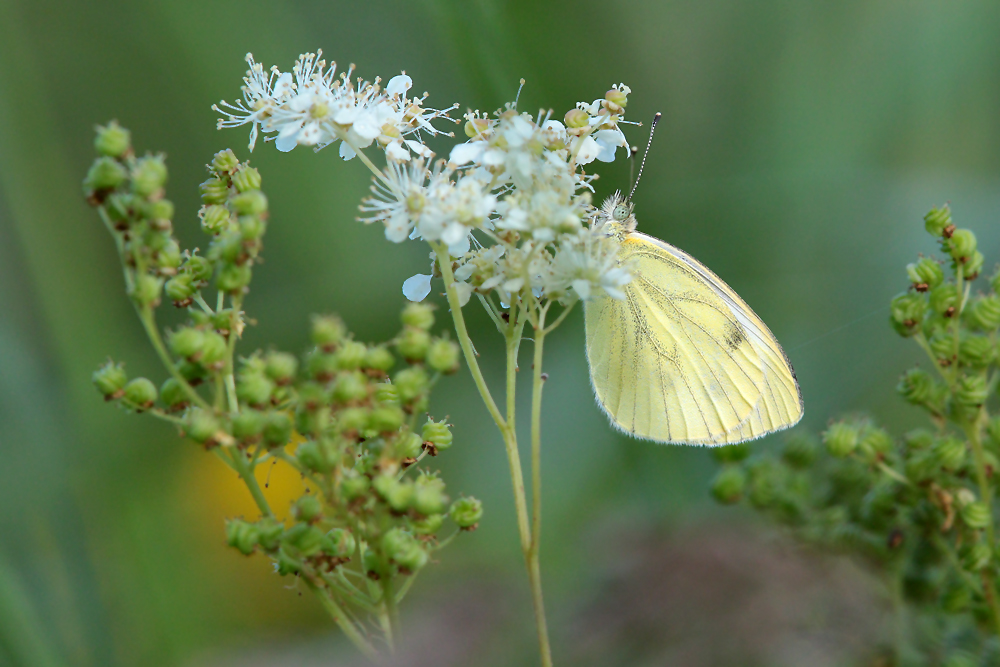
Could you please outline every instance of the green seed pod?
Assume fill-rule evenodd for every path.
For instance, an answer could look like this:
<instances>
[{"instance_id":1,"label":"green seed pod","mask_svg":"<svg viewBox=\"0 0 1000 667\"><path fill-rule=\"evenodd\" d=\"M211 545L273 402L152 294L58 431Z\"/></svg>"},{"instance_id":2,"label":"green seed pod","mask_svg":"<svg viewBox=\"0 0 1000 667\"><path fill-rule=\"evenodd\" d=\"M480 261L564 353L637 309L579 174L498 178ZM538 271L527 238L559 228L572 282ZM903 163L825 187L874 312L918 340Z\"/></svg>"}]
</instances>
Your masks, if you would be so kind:
<instances>
[{"instance_id":1,"label":"green seed pod","mask_svg":"<svg viewBox=\"0 0 1000 667\"><path fill-rule=\"evenodd\" d=\"M207 258L196 255L191 255L183 264L181 270L191 276L195 284L202 286L206 285L213 275L214 269L213 265Z\"/></svg>"},{"instance_id":2,"label":"green seed pod","mask_svg":"<svg viewBox=\"0 0 1000 667\"><path fill-rule=\"evenodd\" d=\"M981 369L985 368L995 360L995 347L992 341L988 338L984 336L978 336L970 335L962 338L959 349L959 362L967 366Z\"/></svg>"},{"instance_id":3,"label":"green seed pod","mask_svg":"<svg viewBox=\"0 0 1000 667\"><path fill-rule=\"evenodd\" d=\"M962 559L964 565L970 570L975 572L984 569L989 566L992 560L992 552L989 546L983 542L979 542L969 547L965 552Z\"/></svg>"},{"instance_id":4,"label":"green seed pod","mask_svg":"<svg viewBox=\"0 0 1000 667\"><path fill-rule=\"evenodd\" d=\"M926 312L927 303L922 295L915 293L904 293L893 298L890 308L890 321L896 332L905 337L914 335L920 332L922 321Z\"/></svg>"},{"instance_id":5,"label":"green seed pod","mask_svg":"<svg viewBox=\"0 0 1000 667\"><path fill-rule=\"evenodd\" d=\"M164 291L168 298L178 307L185 307L192 302L192 298L197 291L190 275L181 273L165 283Z\"/></svg>"},{"instance_id":6,"label":"green seed pod","mask_svg":"<svg viewBox=\"0 0 1000 667\"><path fill-rule=\"evenodd\" d=\"M131 149L130 138L130 132L126 129L122 127L114 119L106 126L98 126L96 129L96 135L94 143L95 149L99 155L106 156L113 158L121 158Z\"/></svg>"},{"instance_id":7,"label":"green seed pod","mask_svg":"<svg viewBox=\"0 0 1000 667\"><path fill-rule=\"evenodd\" d=\"M241 264L245 262L248 256L242 237L237 229L231 229L230 230L222 232L211 241L208 252L208 258L213 262L229 264Z\"/></svg>"},{"instance_id":8,"label":"green seed pod","mask_svg":"<svg viewBox=\"0 0 1000 667\"><path fill-rule=\"evenodd\" d=\"M291 436L293 428L291 420L285 412L272 412L266 416L263 431L263 435L266 443L271 447L284 446L289 440Z\"/></svg>"},{"instance_id":9,"label":"green seed pod","mask_svg":"<svg viewBox=\"0 0 1000 667\"><path fill-rule=\"evenodd\" d=\"M478 525L483 513L482 502L473 497L464 497L458 499L453 502L449 510L449 515L452 520L460 529L467 530L474 530Z\"/></svg>"},{"instance_id":10,"label":"green seed pod","mask_svg":"<svg viewBox=\"0 0 1000 667\"><path fill-rule=\"evenodd\" d=\"M732 504L738 502L742 497L746 484L746 475L741 467L734 465L726 465L717 474L712 483L711 492L718 502L725 504Z\"/></svg>"},{"instance_id":11,"label":"green seed pod","mask_svg":"<svg viewBox=\"0 0 1000 667\"><path fill-rule=\"evenodd\" d=\"M241 238L247 243L254 243L260 240L266 232L267 224L263 218L256 215L243 215L238 220L238 227Z\"/></svg>"},{"instance_id":12,"label":"green seed pod","mask_svg":"<svg viewBox=\"0 0 1000 667\"><path fill-rule=\"evenodd\" d=\"M326 409L316 410L306 410L301 405L295 414L296 420L296 430L303 435L319 437L325 433L330 426L331 418L330 411Z\"/></svg>"},{"instance_id":13,"label":"green seed pod","mask_svg":"<svg viewBox=\"0 0 1000 667\"><path fill-rule=\"evenodd\" d=\"M947 366L957 360L955 338L950 332L935 333L928 341L932 353L940 365Z\"/></svg>"},{"instance_id":14,"label":"green seed pod","mask_svg":"<svg viewBox=\"0 0 1000 667\"><path fill-rule=\"evenodd\" d=\"M236 385L237 396L239 400L252 406L263 406L269 404L275 387L274 383L262 373L245 371L238 374Z\"/></svg>"},{"instance_id":15,"label":"green seed pod","mask_svg":"<svg viewBox=\"0 0 1000 667\"><path fill-rule=\"evenodd\" d=\"M401 314L401 320L404 326L425 330L429 330L433 326L435 319L433 312L435 308L429 304L410 302L403 310Z\"/></svg>"},{"instance_id":16,"label":"green seed pod","mask_svg":"<svg viewBox=\"0 0 1000 667\"><path fill-rule=\"evenodd\" d=\"M163 283L163 280L147 274L137 276L130 294L133 300L141 306L145 306L156 307L160 302L160 295Z\"/></svg>"},{"instance_id":17,"label":"green seed pod","mask_svg":"<svg viewBox=\"0 0 1000 667\"><path fill-rule=\"evenodd\" d=\"M170 230L169 222L173 219L175 210L172 202L166 199L160 199L147 202L141 207L145 218L155 221L160 221L157 227L166 230Z\"/></svg>"},{"instance_id":18,"label":"green seed pod","mask_svg":"<svg viewBox=\"0 0 1000 667\"><path fill-rule=\"evenodd\" d=\"M232 179L233 184L237 191L241 193L253 190L259 190L261 186L261 176L258 169L243 165L233 174Z\"/></svg>"},{"instance_id":19,"label":"green seed pod","mask_svg":"<svg viewBox=\"0 0 1000 667\"><path fill-rule=\"evenodd\" d=\"M410 507L414 494L414 485L410 482L397 480L394 475L382 474L373 479L372 486L382 499L394 510L398 512L404 512Z\"/></svg>"},{"instance_id":20,"label":"green seed pod","mask_svg":"<svg viewBox=\"0 0 1000 667\"><path fill-rule=\"evenodd\" d=\"M939 466L950 471L958 471L964 466L966 458L966 443L962 440L952 437L946 437L935 442L932 450Z\"/></svg>"},{"instance_id":21,"label":"green seed pod","mask_svg":"<svg viewBox=\"0 0 1000 667\"><path fill-rule=\"evenodd\" d=\"M586 128L589 124L589 120L590 118L586 111L576 108L577 109L572 109L565 114L564 119L567 128L575 129Z\"/></svg>"},{"instance_id":22,"label":"green seed pod","mask_svg":"<svg viewBox=\"0 0 1000 667\"><path fill-rule=\"evenodd\" d=\"M933 236L940 238L946 236L946 232L950 233L949 228L953 228L951 215L949 206L946 204L939 208L935 208L926 214L924 218L926 231Z\"/></svg>"},{"instance_id":23,"label":"green seed pod","mask_svg":"<svg viewBox=\"0 0 1000 667\"><path fill-rule=\"evenodd\" d=\"M424 330L412 327L407 327L401 333L396 343L397 350L405 359L411 362L418 362L423 361L426 356L431 344L431 335Z\"/></svg>"},{"instance_id":24,"label":"green seed pod","mask_svg":"<svg viewBox=\"0 0 1000 667\"><path fill-rule=\"evenodd\" d=\"M444 512L447 508L448 498L444 493L445 485L441 479L427 475L423 475L416 480L413 493L412 506L417 513L425 516Z\"/></svg>"},{"instance_id":25,"label":"green seed pod","mask_svg":"<svg viewBox=\"0 0 1000 667\"><path fill-rule=\"evenodd\" d=\"M625 91L614 88L607 91L605 97L606 101L623 109L627 106L627 97Z\"/></svg>"},{"instance_id":26,"label":"green seed pod","mask_svg":"<svg viewBox=\"0 0 1000 667\"><path fill-rule=\"evenodd\" d=\"M931 448L935 441L934 434L926 429L919 428L911 431L904 435L903 440L908 450L911 451Z\"/></svg>"},{"instance_id":27,"label":"green seed pod","mask_svg":"<svg viewBox=\"0 0 1000 667\"><path fill-rule=\"evenodd\" d=\"M196 362L184 361L176 363L176 367L180 375L189 383L194 386L203 381L207 376L207 370L202 366Z\"/></svg>"},{"instance_id":28,"label":"green seed pod","mask_svg":"<svg viewBox=\"0 0 1000 667\"><path fill-rule=\"evenodd\" d=\"M300 464L306 468L315 472L326 473L330 471L333 467L318 443L314 441L308 441L299 445L296 451L295 455Z\"/></svg>"},{"instance_id":29,"label":"green seed pod","mask_svg":"<svg viewBox=\"0 0 1000 667\"><path fill-rule=\"evenodd\" d=\"M926 291L929 289L934 289L942 283L944 279L944 275L940 265L934 259L924 257L915 263L908 264L906 268L907 274L914 288L918 291Z\"/></svg>"},{"instance_id":30,"label":"green seed pod","mask_svg":"<svg viewBox=\"0 0 1000 667\"><path fill-rule=\"evenodd\" d=\"M248 215L260 216L268 211L268 203L266 195L259 190L250 190L236 195L229 202L237 214L241 216Z\"/></svg>"},{"instance_id":31,"label":"green seed pod","mask_svg":"<svg viewBox=\"0 0 1000 667\"><path fill-rule=\"evenodd\" d=\"M170 239L168 243L155 253L155 263L161 274L166 275L175 275L183 260L179 246L176 240Z\"/></svg>"},{"instance_id":32,"label":"green seed pod","mask_svg":"<svg viewBox=\"0 0 1000 667\"><path fill-rule=\"evenodd\" d=\"M308 557L319 553L327 543L326 534L316 526L304 523L298 523L289 528L282 536L281 541L283 544L298 550L303 556Z\"/></svg>"},{"instance_id":33,"label":"green seed pod","mask_svg":"<svg viewBox=\"0 0 1000 667\"><path fill-rule=\"evenodd\" d=\"M219 204L213 204L203 208L200 213L201 224L204 231L211 234L216 235L234 228L234 224L231 213L226 206Z\"/></svg>"},{"instance_id":34,"label":"green seed pod","mask_svg":"<svg viewBox=\"0 0 1000 667\"><path fill-rule=\"evenodd\" d=\"M168 172L163 156L146 156L137 160L132 172L132 191L140 197L149 198L161 191L167 180Z\"/></svg>"},{"instance_id":35,"label":"green seed pod","mask_svg":"<svg viewBox=\"0 0 1000 667\"><path fill-rule=\"evenodd\" d=\"M338 368L342 370L355 370L361 368L364 364L367 353L367 349L365 345L356 341L346 340L334 354Z\"/></svg>"},{"instance_id":36,"label":"green seed pod","mask_svg":"<svg viewBox=\"0 0 1000 667\"><path fill-rule=\"evenodd\" d=\"M416 458L421 452L423 445L423 441L419 435L412 432L403 434L397 441L395 450L397 456L401 459L409 459Z\"/></svg>"},{"instance_id":37,"label":"green seed pod","mask_svg":"<svg viewBox=\"0 0 1000 667\"><path fill-rule=\"evenodd\" d=\"M818 454L816 444L813 437L800 433L796 433L789 438L786 443L782 455L782 460L792 468L802 470L808 468L815 460Z\"/></svg>"},{"instance_id":38,"label":"green seed pod","mask_svg":"<svg viewBox=\"0 0 1000 667\"><path fill-rule=\"evenodd\" d=\"M824 442L830 454L839 458L843 458L849 455L856 449L858 442L858 430L856 426L843 422L834 422L823 435Z\"/></svg>"},{"instance_id":39,"label":"green seed pod","mask_svg":"<svg viewBox=\"0 0 1000 667\"><path fill-rule=\"evenodd\" d=\"M982 502L977 501L966 504L961 508L960 513L963 522L972 529L984 529L989 525L990 519L990 513L988 507Z\"/></svg>"},{"instance_id":40,"label":"green seed pod","mask_svg":"<svg viewBox=\"0 0 1000 667\"><path fill-rule=\"evenodd\" d=\"M367 349L363 366L367 368L383 372L389 371L395 364L395 359L391 352L384 346L375 346Z\"/></svg>"},{"instance_id":41,"label":"green seed pod","mask_svg":"<svg viewBox=\"0 0 1000 667\"><path fill-rule=\"evenodd\" d=\"M747 458L751 452L749 445L746 442L733 445L727 445L711 448L711 453L718 462L723 463L733 463L741 461Z\"/></svg>"},{"instance_id":42,"label":"green seed pod","mask_svg":"<svg viewBox=\"0 0 1000 667\"><path fill-rule=\"evenodd\" d=\"M252 276L252 272L251 267L247 264L240 265L236 264L229 264L222 267L216 280L216 287L221 291L231 294L238 294L243 292L250 283Z\"/></svg>"},{"instance_id":43,"label":"green seed pod","mask_svg":"<svg viewBox=\"0 0 1000 667\"><path fill-rule=\"evenodd\" d=\"M283 549L279 549L276 567L276 572L282 576L298 574L301 570L301 564Z\"/></svg>"},{"instance_id":44,"label":"green seed pod","mask_svg":"<svg viewBox=\"0 0 1000 667\"><path fill-rule=\"evenodd\" d=\"M221 370L224 359L228 348L226 341L221 335L213 331L208 331L204 333L204 342L202 348L202 355L198 361L207 368Z\"/></svg>"},{"instance_id":45,"label":"green seed pod","mask_svg":"<svg viewBox=\"0 0 1000 667\"><path fill-rule=\"evenodd\" d=\"M186 406L189 402L189 398L187 393L183 386L174 378L169 378L161 385L160 392L160 399L162 403L166 405L169 410L174 411L179 410Z\"/></svg>"},{"instance_id":46,"label":"green seed pod","mask_svg":"<svg viewBox=\"0 0 1000 667\"><path fill-rule=\"evenodd\" d=\"M981 252L977 250L970 256L957 265L961 268L963 279L971 281L978 277L982 270L985 262L985 259Z\"/></svg>"},{"instance_id":47,"label":"green seed pod","mask_svg":"<svg viewBox=\"0 0 1000 667\"><path fill-rule=\"evenodd\" d=\"M353 501L365 495L368 491L371 485L369 479L363 475L344 476L341 485L341 492L348 501Z\"/></svg>"},{"instance_id":48,"label":"green seed pod","mask_svg":"<svg viewBox=\"0 0 1000 667\"><path fill-rule=\"evenodd\" d=\"M969 259L977 250L977 241L974 233L968 229L956 229L946 242L944 248L956 262L963 263Z\"/></svg>"},{"instance_id":49,"label":"green seed pod","mask_svg":"<svg viewBox=\"0 0 1000 667\"><path fill-rule=\"evenodd\" d=\"M971 326L981 331L990 332L996 331L1000 326L1000 296L991 293L990 295L977 297L966 310L968 321Z\"/></svg>"},{"instance_id":50,"label":"green seed pod","mask_svg":"<svg viewBox=\"0 0 1000 667\"><path fill-rule=\"evenodd\" d=\"M393 432L398 430L402 425L405 420L405 416L402 410L398 407L386 406L381 406L372 410L369 415L368 428L380 433Z\"/></svg>"},{"instance_id":51,"label":"green seed pod","mask_svg":"<svg viewBox=\"0 0 1000 667\"><path fill-rule=\"evenodd\" d=\"M150 408L156 400L158 396L157 390L154 384L146 378L140 377L128 382L124 387L123 400L140 411Z\"/></svg>"},{"instance_id":52,"label":"green seed pod","mask_svg":"<svg viewBox=\"0 0 1000 667\"><path fill-rule=\"evenodd\" d=\"M374 399L379 405L388 406L399 406L401 403L400 392L397 386L388 382L384 383L379 383L375 385Z\"/></svg>"},{"instance_id":53,"label":"green seed pod","mask_svg":"<svg viewBox=\"0 0 1000 667\"><path fill-rule=\"evenodd\" d=\"M313 495L304 495L297 500L292 509L292 515L297 521L311 523L319 519L322 514L322 505L319 499Z\"/></svg>"},{"instance_id":54,"label":"green seed pod","mask_svg":"<svg viewBox=\"0 0 1000 667\"><path fill-rule=\"evenodd\" d=\"M432 514L421 519L413 520L411 523L414 532L420 535L433 535L437 533L443 524L444 518L444 514Z\"/></svg>"},{"instance_id":55,"label":"green seed pod","mask_svg":"<svg viewBox=\"0 0 1000 667\"><path fill-rule=\"evenodd\" d=\"M337 428L340 433L357 432L365 428L368 424L369 414L368 410L362 407L350 407L345 409L340 410L337 415Z\"/></svg>"},{"instance_id":56,"label":"green seed pod","mask_svg":"<svg viewBox=\"0 0 1000 667\"><path fill-rule=\"evenodd\" d=\"M341 319L334 315L330 315L320 316L313 316L312 323L311 337L314 344L328 352L333 351L333 349L343 341L347 333L346 327Z\"/></svg>"},{"instance_id":57,"label":"green seed pod","mask_svg":"<svg viewBox=\"0 0 1000 667\"><path fill-rule=\"evenodd\" d=\"M986 401L988 394L988 386L986 378L982 375L968 375L960 377L954 392L954 401L960 405L978 408Z\"/></svg>"},{"instance_id":58,"label":"green seed pod","mask_svg":"<svg viewBox=\"0 0 1000 667\"><path fill-rule=\"evenodd\" d=\"M258 534L258 544L266 552L272 553L278 549L280 538L285 529L284 525L277 520L271 517L267 517L260 520L256 523Z\"/></svg>"},{"instance_id":59,"label":"green seed pod","mask_svg":"<svg viewBox=\"0 0 1000 667\"><path fill-rule=\"evenodd\" d=\"M912 368L902 376L897 386L897 390L907 402L917 405L925 404L933 399L936 382L932 376L921 368Z\"/></svg>"},{"instance_id":60,"label":"green seed pod","mask_svg":"<svg viewBox=\"0 0 1000 667\"><path fill-rule=\"evenodd\" d=\"M397 374L395 378L395 385L398 389L400 398L403 403L410 403L429 392L430 386L430 380L422 367L417 366L404 369Z\"/></svg>"},{"instance_id":61,"label":"green seed pod","mask_svg":"<svg viewBox=\"0 0 1000 667\"><path fill-rule=\"evenodd\" d=\"M459 368L460 349L457 343L444 339L435 339L432 343L427 353L426 360L430 368L436 371L446 374L451 374L457 372Z\"/></svg>"},{"instance_id":62,"label":"green seed pod","mask_svg":"<svg viewBox=\"0 0 1000 667\"><path fill-rule=\"evenodd\" d=\"M365 571L370 578L378 579L389 574L389 567L382 557L378 554L370 549L365 548L362 552L362 564Z\"/></svg>"},{"instance_id":63,"label":"green seed pod","mask_svg":"<svg viewBox=\"0 0 1000 667\"><path fill-rule=\"evenodd\" d=\"M294 378L296 374L298 366L298 362L294 355L284 352L271 351L266 354L265 359L265 372L277 385L281 386L289 384Z\"/></svg>"},{"instance_id":64,"label":"green seed pod","mask_svg":"<svg viewBox=\"0 0 1000 667\"><path fill-rule=\"evenodd\" d=\"M894 443L893 439L889 433L883 429L879 428L866 428L861 435L858 445L859 451L867 458L871 460L881 459L892 450Z\"/></svg>"},{"instance_id":65,"label":"green seed pod","mask_svg":"<svg viewBox=\"0 0 1000 667\"><path fill-rule=\"evenodd\" d=\"M448 424L444 420L437 422L429 418L422 428L422 435L423 441L431 443L438 451L446 450L452 446L453 442L453 435Z\"/></svg>"},{"instance_id":66,"label":"green seed pod","mask_svg":"<svg viewBox=\"0 0 1000 667\"><path fill-rule=\"evenodd\" d=\"M321 382L325 382L333 378L336 374L338 370L337 358L332 354L324 352L320 349L314 351L307 357L306 366L309 376Z\"/></svg>"},{"instance_id":67,"label":"green seed pod","mask_svg":"<svg viewBox=\"0 0 1000 667\"><path fill-rule=\"evenodd\" d=\"M187 416L184 430L189 437L196 442L207 445L213 443L217 433L221 430L221 424L218 418L210 411L199 408L194 408L189 412Z\"/></svg>"},{"instance_id":68,"label":"green seed pod","mask_svg":"<svg viewBox=\"0 0 1000 667\"><path fill-rule=\"evenodd\" d=\"M400 528L394 528L386 532L382 539L382 547L387 558L394 561L400 553L407 550L416 544L416 540L411 534Z\"/></svg>"},{"instance_id":69,"label":"green seed pod","mask_svg":"<svg viewBox=\"0 0 1000 667\"><path fill-rule=\"evenodd\" d=\"M327 535L332 546L330 554L337 558L348 559L354 554L357 544L354 535L348 530L344 528L333 528Z\"/></svg>"},{"instance_id":70,"label":"green seed pod","mask_svg":"<svg viewBox=\"0 0 1000 667\"><path fill-rule=\"evenodd\" d=\"M259 532L256 526L241 520L234 519L227 521L226 528L226 533L228 545L237 549L246 556L252 554L259 541Z\"/></svg>"},{"instance_id":71,"label":"green seed pod","mask_svg":"<svg viewBox=\"0 0 1000 667\"><path fill-rule=\"evenodd\" d=\"M233 436L238 440L245 443L254 442L258 440L263 432L266 421L266 415L256 410L244 410L232 419L232 426Z\"/></svg>"},{"instance_id":72,"label":"green seed pod","mask_svg":"<svg viewBox=\"0 0 1000 667\"><path fill-rule=\"evenodd\" d=\"M408 549L397 553L393 559L399 567L401 573L413 573L418 571L425 566L429 558L425 549L421 546L419 542L414 541Z\"/></svg>"},{"instance_id":73,"label":"green seed pod","mask_svg":"<svg viewBox=\"0 0 1000 667\"><path fill-rule=\"evenodd\" d=\"M929 302L932 309L938 314L944 316L951 317L958 308L961 301L961 296L956 285L952 283L943 283L929 292Z\"/></svg>"},{"instance_id":74,"label":"green seed pod","mask_svg":"<svg viewBox=\"0 0 1000 667\"><path fill-rule=\"evenodd\" d=\"M199 185L201 196L203 203L208 205L215 204L225 204L228 198L228 187L226 183L219 179L214 177L208 179Z\"/></svg>"},{"instance_id":75,"label":"green seed pod","mask_svg":"<svg viewBox=\"0 0 1000 667\"><path fill-rule=\"evenodd\" d=\"M939 471L939 461L937 455L932 451L924 450L920 450L906 458L904 465L906 477L916 483L919 483L932 478Z\"/></svg>"},{"instance_id":76,"label":"green seed pod","mask_svg":"<svg viewBox=\"0 0 1000 667\"><path fill-rule=\"evenodd\" d=\"M115 189L124 182L128 175L126 169L117 161L109 157L100 157L93 163L85 178L84 185L87 189L95 191L103 191Z\"/></svg>"},{"instance_id":77,"label":"green seed pod","mask_svg":"<svg viewBox=\"0 0 1000 667\"><path fill-rule=\"evenodd\" d=\"M110 360L92 374L92 381L103 396L108 400L120 398L124 392L124 388L128 381L127 375L123 368L123 364L114 362Z\"/></svg>"},{"instance_id":78,"label":"green seed pod","mask_svg":"<svg viewBox=\"0 0 1000 667\"><path fill-rule=\"evenodd\" d=\"M340 373L333 388L332 395L333 399L341 403L349 403L366 399L368 395L368 386L365 376L359 371Z\"/></svg>"},{"instance_id":79,"label":"green seed pod","mask_svg":"<svg viewBox=\"0 0 1000 667\"><path fill-rule=\"evenodd\" d=\"M215 171L221 173L228 173L233 171L239 166L239 161L231 149L225 149L214 154L210 167Z\"/></svg>"}]
</instances>

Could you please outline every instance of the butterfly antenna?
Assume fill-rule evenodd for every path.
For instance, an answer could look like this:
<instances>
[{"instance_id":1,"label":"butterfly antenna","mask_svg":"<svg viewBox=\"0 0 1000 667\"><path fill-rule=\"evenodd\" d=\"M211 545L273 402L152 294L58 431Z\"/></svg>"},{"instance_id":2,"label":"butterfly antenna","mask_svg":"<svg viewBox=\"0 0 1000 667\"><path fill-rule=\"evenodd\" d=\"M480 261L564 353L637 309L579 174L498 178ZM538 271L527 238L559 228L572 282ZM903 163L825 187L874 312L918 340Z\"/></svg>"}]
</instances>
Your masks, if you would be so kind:
<instances>
[{"instance_id":1,"label":"butterfly antenna","mask_svg":"<svg viewBox=\"0 0 1000 667\"><path fill-rule=\"evenodd\" d=\"M657 112L652 120L650 134L645 153L640 166L639 173L625 201L630 201L633 194L639 183L652 141L657 124L663 114Z\"/></svg>"},{"instance_id":2,"label":"butterfly antenna","mask_svg":"<svg viewBox=\"0 0 1000 667\"><path fill-rule=\"evenodd\" d=\"M635 158L638 152L638 148L634 145L629 148L630 179L629 184L630 190L632 189L634 182L635 162Z\"/></svg>"}]
</instances>

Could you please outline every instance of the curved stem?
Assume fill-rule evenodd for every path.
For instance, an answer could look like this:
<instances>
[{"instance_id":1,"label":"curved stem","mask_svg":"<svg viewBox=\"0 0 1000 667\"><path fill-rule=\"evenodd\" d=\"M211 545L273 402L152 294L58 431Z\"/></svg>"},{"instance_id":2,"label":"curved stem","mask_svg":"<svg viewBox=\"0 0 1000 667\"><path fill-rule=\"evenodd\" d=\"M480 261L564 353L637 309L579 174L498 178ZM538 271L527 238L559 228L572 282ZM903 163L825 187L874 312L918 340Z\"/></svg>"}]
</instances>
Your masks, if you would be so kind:
<instances>
[{"instance_id":1,"label":"curved stem","mask_svg":"<svg viewBox=\"0 0 1000 667\"><path fill-rule=\"evenodd\" d=\"M534 355L531 429L532 451L532 524L531 547L527 555L529 574L531 581L537 628L542 654L542 666L551 666L552 662L544 605L540 569L541 507L541 415L542 393L545 380L542 371L544 341L546 333L545 320L549 304L539 310L537 324L534 337Z\"/></svg>"},{"instance_id":2,"label":"curved stem","mask_svg":"<svg viewBox=\"0 0 1000 667\"><path fill-rule=\"evenodd\" d=\"M359 650L363 654L370 660L374 661L378 660L378 653L351 620L326 588L315 584L309 580L305 579L308 585L316 594L325 609L345 634Z\"/></svg>"},{"instance_id":3,"label":"curved stem","mask_svg":"<svg viewBox=\"0 0 1000 667\"><path fill-rule=\"evenodd\" d=\"M230 457L233 463L234 468L247 486L250 493L258 507L264 516L274 516L265 497L257 481L253 470L246 460L242 451L231 447Z\"/></svg>"}]
</instances>

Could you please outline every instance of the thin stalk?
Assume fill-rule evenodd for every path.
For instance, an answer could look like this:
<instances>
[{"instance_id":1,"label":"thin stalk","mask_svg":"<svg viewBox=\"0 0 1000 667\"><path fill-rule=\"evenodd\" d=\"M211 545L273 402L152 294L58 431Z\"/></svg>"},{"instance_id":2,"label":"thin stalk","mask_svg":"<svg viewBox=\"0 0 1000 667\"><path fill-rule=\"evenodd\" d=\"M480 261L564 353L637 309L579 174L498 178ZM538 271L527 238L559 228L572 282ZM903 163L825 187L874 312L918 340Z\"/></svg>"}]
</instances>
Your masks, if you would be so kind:
<instances>
[{"instance_id":1,"label":"thin stalk","mask_svg":"<svg viewBox=\"0 0 1000 667\"><path fill-rule=\"evenodd\" d=\"M520 342L520 334L524 322L519 326L512 323L508 331L506 342L507 357L506 362L506 387L507 419L506 426L501 429L510 468L519 533L523 553L526 558L531 548L531 532L530 521L527 507L525 487L515 427L516 421L516 384L517 358Z\"/></svg>"},{"instance_id":2,"label":"thin stalk","mask_svg":"<svg viewBox=\"0 0 1000 667\"><path fill-rule=\"evenodd\" d=\"M233 463L234 468L246 485L262 514L266 516L272 516L273 514L265 497L257 481L253 470L249 465L242 452L235 448L231 448L230 457Z\"/></svg>"},{"instance_id":3,"label":"thin stalk","mask_svg":"<svg viewBox=\"0 0 1000 667\"><path fill-rule=\"evenodd\" d=\"M204 409L211 409L209 405L181 374L167 351L157 328L152 310L148 305L141 308L136 305L137 312L149 339L156 352L164 366L172 376L182 387L192 402Z\"/></svg>"},{"instance_id":4,"label":"thin stalk","mask_svg":"<svg viewBox=\"0 0 1000 667\"><path fill-rule=\"evenodd\" d=\"M535 330L531 428L532 450L531 460L532 466L532 526L531 547L526 555L536 619L536 624L542 655L542 666L552 666L551 651L545 614L540 570L541 504L542 481L541 476L541 415L542 393L544 382L542 368L544 341L546 333L545 322L548 304L538 312L538 324Z\"/></svg>"},{"instance_id":5,"label":"thin stalk","mask_svg":"<svg viewBox=\"0 0 1000 667\"><path fill-rule=\"evenodd\" d=\"M363 654L370 660L377 661L378 653L344 611L326 588L317 585L306 579L308 585L316 594L324 608L345 634L359 650Z\"/></svg>"},{"instance_id":6,"label":"thin stalk","mask_svg":"<svg viewBox=\"0 0 1000 667\"><path fill-rule=\"evenodd\" d=\"M982 501L987 510L988 520L985 531L988 544L992 551L996 546L995 537L992 490L987 477L985 457L981 439L980 427L982 414L978 414L973 423L965 425L964 429L973 451L977 480ZM989 568L984 568L981 572L984 594L990 607L992 619L998 636L1000 636L1000 601L998 601L996 587L992 572Z\"/></svg>"},{"instance_id":7,"label":"thin stalk","mask_svg":"<svg viewBox=\"0 0 1000 667\"><path fill-rule=\"evenodd\" d=\"M383 603L386 620L384 624L385 636L390 652L394 652L395 648L394 641L394 637L399 626L398 609L396 603L396 599L393 587L392 577L388 576L382 577Z\"/></svg>"}]
</instances>

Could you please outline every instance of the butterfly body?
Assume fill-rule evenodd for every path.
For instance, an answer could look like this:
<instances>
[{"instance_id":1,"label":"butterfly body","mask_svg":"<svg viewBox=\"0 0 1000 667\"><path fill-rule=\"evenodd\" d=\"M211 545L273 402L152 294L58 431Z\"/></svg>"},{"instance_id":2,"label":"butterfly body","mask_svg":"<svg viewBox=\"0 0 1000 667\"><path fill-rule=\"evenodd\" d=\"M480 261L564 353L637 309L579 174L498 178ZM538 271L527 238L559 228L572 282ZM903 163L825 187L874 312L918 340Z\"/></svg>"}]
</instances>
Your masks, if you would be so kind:
<instances>
[{"instance_id":1,"label":"butterfly body","mask_svg":"<svg viewBox=\"0 0 1000 667\"><path fill-rule=\"evenodd\" d=\"M795 374L781 346L763 322L729 286L694 258L670 245L637 231L631 208L617 195L603 206L595 223L619 241L618 261L629 269L634 279L622 288L625 298L600 297L585 304L587 355L597 401L616 427L639 438L674 444L724 445L750 440L796 424L804 412Z\"/></svg>"}]
</instances>

